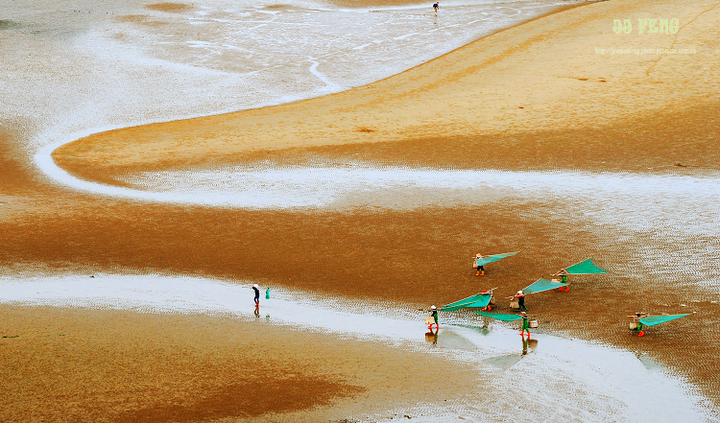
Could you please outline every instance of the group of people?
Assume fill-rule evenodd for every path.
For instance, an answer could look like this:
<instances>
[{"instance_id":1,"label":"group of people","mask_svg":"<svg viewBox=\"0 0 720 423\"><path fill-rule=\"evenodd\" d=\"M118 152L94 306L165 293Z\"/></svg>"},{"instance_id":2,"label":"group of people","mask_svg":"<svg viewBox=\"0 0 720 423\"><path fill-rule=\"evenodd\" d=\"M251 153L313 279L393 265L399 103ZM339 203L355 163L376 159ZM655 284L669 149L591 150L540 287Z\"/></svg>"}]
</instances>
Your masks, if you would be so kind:
<instances>
[{"instance_id":1,"label":"group of people","mask_svg":"<svg viewBox=\"0 0 720 423\"><path fill-rule=\"evenodd\" d=\"M521 289L511 298L517 302L518 306L518 310L521 314L523 320L520 334L524 337L526 333L529 339L530 336L529 327L529 318L526 313L528 310L525 304L525 295ZM429 330L432 331L433 324L438 331L439 329L438 309L433 304L428 312L430 313L426 321ZM473 266L476 270L476 276L483 276L485 273L484 265L479 264L484 256L480 253L477 253L473 258ZM490 306L482 309L484 311L490 310ZM566 276L563 277L563 282L566 282ZM487 292L485 289L483 293Z\"/></svg>"},{"instance_id":2,"label":"group of people","mask_svg":"<svg viewBox=\"0 0 720 423\"><path fill-rule=\"evenodd\" d=\"M518 307L518 311L520 311L522 318L522 325L520 335L524 337L526 333L529 339L530 335L529 328L529 318L526 313L528 309L525 305L525 295L521 289L513 297L513 299L517 300Z\"/></svg>"},{"instance_id":3,"label":"group of people","mask_svg":"<svg viewBox=\"0 0 720 423\"><path fill-rule=\"evenodd\" d=\"M521 290L513 297L518 299L518 303L520 306L520 311L522 318L522 323L520 335L524 337L526 335L530 338L529 323L529 317L526 312L527 310L524 303L524 295ZM434 325L437 332L439 329L439 320L437 307L433 304L430 309L428 318L426 319L426 323L428 326L428 330L432 331Z\"/></svg>"},{"instance_id":4,"label":"group of people","mask_svg":"<svg viewBox=\"0 0 720 423\"><path fill-rule=\"evenodd\" d=\"M433 325L435 328L436 334L439 329L439 320L437 307L434 305L432 305L429 311L430 314L426 320L426 324L428 325L428 330L433 331ZM526 311L521 311L522 321L521 331L520 335L524 338L526 334L528 338L530 338L529 323L529 317L526 312L527 308L524 307L524 302L522 302L522 306ZM524 296L520 296L519 298L524 299ZM519 291L518 294L522 294L522 291Z\"/></svg>"}]
</instances>

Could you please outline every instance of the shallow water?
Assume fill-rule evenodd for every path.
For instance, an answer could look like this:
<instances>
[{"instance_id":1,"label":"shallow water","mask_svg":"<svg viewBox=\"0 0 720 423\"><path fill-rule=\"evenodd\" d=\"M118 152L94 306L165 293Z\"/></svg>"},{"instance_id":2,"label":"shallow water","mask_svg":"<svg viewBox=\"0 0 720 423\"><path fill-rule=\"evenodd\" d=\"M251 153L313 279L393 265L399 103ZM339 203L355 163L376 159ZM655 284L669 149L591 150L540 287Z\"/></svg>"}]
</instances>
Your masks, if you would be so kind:
<instances>
[{"instance_id":1,"label":"shallow water","mask_svg":"<svg viewBox=\"0 0 720 423\"><path fill-rule=\"evenodd\" d=\"M399 7L341 8L322 1L300 0L283 1L259 0L249 5L227 0L194 0L189 8L172 12L147 9L144 1L99 2L91 0L71 0L60 3L44 0L28 0L3 3L4 19L13 21L0 32L2 71L0 75L0 121L13 122L27 130L23 147L31 156L42 146L72 141L77 135L101 130L255 108L324 95L373 82L418 65L493 32L546 13L559 5L575 3L567 1L511 1L498 4L493 1L448 1L437 19L428 3Z\"/></svg>"},{"instance_id":2,"label":"shallow water","mask_svg":"<svg viewBox=\"0 0 720 423\"><path fill-rule=\"evenodd\" d=\"M245 320L274 323L300 330L313 330L440 355L475 365L479 380L490 391L482 397L472 395L456 399L444 410L431 409L421 404L397 412L412 414L417 421L431 421L438 418L438 412L445 418L461 416L472 421L499 421L510 417L531 421L561 420L649 422L654 421L711 421L701 404L702 398L692 392L684 381L644 358L616 348L544 334L539 328L529 343L524 343L513 325L492 321L487 325L480 316L461 312L441 314L441 327L436 336L429 334L424 322L425 313L386 303L380 304L322 298L306 292L272 289L270 301L262 296L258 316L255 317L250 284L235 284L213 279L144 275L138 276L99 274L92 278L86 275L69 275L58 277L0 277L1 302L11 304L65 306L104 309L124 309L152 313L197 313L218 314Z\"/></svg>"}]
</instances>

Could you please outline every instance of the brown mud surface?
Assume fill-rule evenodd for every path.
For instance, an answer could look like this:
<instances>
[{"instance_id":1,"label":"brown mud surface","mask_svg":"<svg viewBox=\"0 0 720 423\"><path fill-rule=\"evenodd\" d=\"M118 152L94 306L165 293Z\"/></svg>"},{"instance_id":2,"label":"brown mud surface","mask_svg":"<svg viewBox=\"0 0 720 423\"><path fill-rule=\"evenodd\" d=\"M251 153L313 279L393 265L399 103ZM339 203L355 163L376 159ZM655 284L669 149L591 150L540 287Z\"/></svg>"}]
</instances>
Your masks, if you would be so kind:
<instances>
[{"instance_id":1,"label":"brown mud surface","mask_svg":"<svg viewBox=\"0 0 720 423\"><path fill-rule=\"evenodd\" d=\"M474 372L465 371L441 358L379 345L339 339L322 334L281 329L261 319L246 321L206 316L140 314L131 312L72 309L11 307L2 305L0 331L8 337L0 339L0 375L3 391L0 419L5 422L51 421L136 422L255 421L326 421L366 411L387 396L402 404L418 384L437 382L441 376L452 375L465 390L477 384ZM437 396L451 397L450 389L438 387Z\"/></svg>"},{"instance_id":2,"label":"brown mud surface","mask_svg":"<svg viewBox=\"0 0 720 423\"><path fill-rule=\"evenodd\" d=\"M720 331L714 321L719 305L710 303L698 288L673 286L672 280L631 276L645 239L621 233L608 233L593 224L562 219L562 207L553 210L542 204L508 201L483 207L379 212L357 210L351 213L222 210L198 207L182 207L93 199L56 199L41 194L35 215L32 206L25 205L26 219L1 222L0 234L6 242L2 252L2 264L20 269L40 263L49 268L63 270L78 266L109 271L131 270L217 276L299 288L332 296L407 302L415 307L447 303L485 288L498 287L498 297L508 295L530 282L590 256L612 274L593 277L577 277L569 293L553 293L528 297L531 313L540 313L545 328L574 337L601 341L647 354L697 384L717 405L718 367L713 346L720 342ZM650 330L650 335L640 340L628 333L626 315L639 310L661 313L698 312L692 317ZM469 265L469 257L477 251L507 251L522 250L521 254L489 267L486 277L476 278ZM36 359L43 360L54 351L38 349ZM498 311L507 311L506 301L500 299Z\"/></svg>"},{"instance_id":3,"label":"brown mud surface","mask_svg":"<svg viewBox=\"0 0 720 423\"><path fill-rule=\"evenodd\" d=\"M169 12L183 12L192 9L192 6L187 4L182 3L162 2L163 3L158 3L147 5L146 8L150 10L156 11Z\"/></svg>"}]
</instances>

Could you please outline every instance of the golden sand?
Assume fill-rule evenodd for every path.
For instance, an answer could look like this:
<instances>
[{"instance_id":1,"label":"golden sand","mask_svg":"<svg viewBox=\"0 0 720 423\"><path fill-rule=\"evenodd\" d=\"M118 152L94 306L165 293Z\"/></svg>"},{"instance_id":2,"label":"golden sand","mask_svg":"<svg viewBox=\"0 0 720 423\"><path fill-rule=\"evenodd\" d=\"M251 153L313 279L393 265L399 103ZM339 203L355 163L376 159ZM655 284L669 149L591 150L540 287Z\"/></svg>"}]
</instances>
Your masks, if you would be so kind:
<instances>
[{"instance_id":1,"label":"golden sand","mask_svg":"<svg viewBox=\"0 0 720 423\"><path fill-rule=\"evenodd\" d=\"M181 3L165 2L158 3L147 5L146 8L150 10L166 12L182 12L188 10L192 8L192 6L187 4Z\"/></svg>"},{"instance_id":2,"label":"golden sand","mask_svg":"<svg viewBox=\"0 0 720 423\"><path fill-rule=\"evenodd\" d=\"M263 319L248 321L201 316L145 315L131 312L48 308L31 308L0 306L0 332L10 336L0 339L0 377L3 389L0 418L4 422L51 421L56 422L145 422L250 421L273 414L272 421L326 421L364 412L389 397L400 403L417 390L418 381L435 384L442 375L452 375L466 391L475 384L475 375L438 357L373 344L339 339L318 333L282 330ZM439 386L435 393L449 398L452 389Z\"/></svg>"},{"instance_id":3,"label":"golden sand","mask_svg":"<svg viewBox=\"0 0 720 423\"><path fill-rule=\"evenodd\" d=\"M114 173L237 162L241 155L297 147L309 147L436 138L508 137L530 132L605 128L665 110L675 114L691 106L701 106L717 99L720 86L713 70L719 66L713 27L720 17L720 9L712 2L673 1L614 1L597 3L556 13L494 34L423 65L374 84L332 95L285 105L203 118L122 129L96 134L61 147L52 155L60 166L84 178L105 180ZM612 20L618 16L632 18L651 16L678 18L681 23L677 34L615 34ZM695 53L677 54L600 54L598 48L655 48L694 49ZM619 140L610 140L610 144L597 145L596 150L612 149Z\"/></svg>"}]
</instances>

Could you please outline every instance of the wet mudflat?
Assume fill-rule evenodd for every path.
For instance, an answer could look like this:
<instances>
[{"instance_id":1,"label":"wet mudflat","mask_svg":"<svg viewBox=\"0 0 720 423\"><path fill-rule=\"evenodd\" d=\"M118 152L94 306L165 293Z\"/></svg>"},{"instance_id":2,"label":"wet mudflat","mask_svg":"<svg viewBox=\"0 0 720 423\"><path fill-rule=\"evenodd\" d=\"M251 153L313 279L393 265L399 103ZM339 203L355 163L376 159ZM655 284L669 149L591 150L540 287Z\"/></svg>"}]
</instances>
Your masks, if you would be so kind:
<instances>
[{"instance_id":1,"label":"wet mudflat","mask_svg":"<svg viewBox=\"0 0 720 423\"><path fill-rule=\"evenodd\" d=\"M358 317L346 314L341 320L326 311L315 315L301 306L288 309L289 321L313 326L320 322L350 322L360 328L337 327L335 331L367 332L373 343L396 344L394 338L377 334L387 326L389 334L426 345L422 315L415 314L398 330L387 324L379 311L389 307L403 310L448 303L486 288L498 287L498 296L509 295L535 280L590 256L611 275L574 278L571 292L539 294L528 299L528 308L543 321L543 332L574 338L604 341L627 348L629 357L639 356L659 363L673 378L689 375L691 383L706 386L704 371L712 372L713 352L710 346L716 335L712 319L718 305L707 299L712 285L699 283L708 278L702 271L703 264L688 262L693 271L680 282L663 268L657 268L648 251L668 248L641 231L619 243L588 222L558 220L555 211L534 203L493 203L494 208L472 207L405 210L301 213L275 210L253 211L155 205L117 201L75 200L83 206L71 211L49 198L42 208L57 211L51 220L36 222L20 233L10 221L3 226L3 234L9 242L4 251L14 260L12 282L40 261L61 269L71 262L89 266L84 277L50 285L17 299L46 305L113 306L113 291L121 298L130 294L128 308L146 312L166 312L195 296L208 301L229 300L233 307L220 307L224 312L243 311L234 304L251 295L248 289L228 293L202 289L182 289L183 277L166 278L163 296L142 281L126 286L110 277L113 286L95 284L108 276L92 278L88 275L107 269L212 274L228 279L254 281L271 286L271 292L293 289L311 293L310 305L327 304L336 312L359 311ZM658 313L698 312L694 316L649 330L645 338L634 337L628 332L626 315L640 310ZM437 345L466 351L486 342L462 320L457 330L442 326ZM489 266L485 277L475 277L469 265L469 255L489 249L507 251L521 245L521 254ZM495 344L487 364L496 369L513 363L503 356L520 354L522 345L516 332L508 330L508 345ZM261 320L270 314L270 322L281 321L283 312L261 303ZM78 290L95 296L81 301L72 300ZM700 330L705 342L691 341ZM497 311L509 311L501 300ZM633 248L642 246L646 248L639 255ZM147 304L149 297L158 299L155 304ZM252 317L251 305L243 312ZM629 362L619 361L621 369Z\"/></svg>"},{"instance_id":2,"label":"wet mudflat","mask_svg":"<svg viewBox=\"0 0 720 423\"><path fill-rule=\"evenodd\" d=\"M249 324L277 325L295 330L326 334L436 356L470 366L477 372L482 399L478 401L467 393L456 398L452 409L432 411L417 405L403 408L403 413L415 414L420 421L432 421L438 417L463 416L474 419L524 416L530 418L548 407L547 402L560 398L573 399L560 409L554 408L554 414L564 420L577 419L635 421L653 421L668 418L690 418L694 421L710 421L708 411L703 408L702 397L686 389L685 383L648 357L595 343L555 336L539 328L530 338L519 337L514 324L497 323L468 312L442 313L440 330L427 331L422 322L424 314L393 302L350 301L325 298L297 290L272 289L270 299L262 298L260 307L254 310L250 298L251 286L209 279L144 275L130 276L99 274L52 277L5 278L0 282L5 293L2 301L17 306L45 306L96 309L124 309L142 313L165 314L169 313L219 315ZM505 407L498 411L498 403L505 403Z\"/></svg>"},{"instance_id":3,"label":"wet mudflat","mask_svg":"<svg viewBox=\"0 0 720 423\"><path fill-rule=\"evenodd\" d=\"M189 5L115 3L110 11L80 0L57 13L47 13L47 2L18 3L2 31L3 52L0 161L3 292L3 390L9 393L2 420L105 421L194 421L203 419L313 421L348 418L381 421L406 415L435 422L440 417L500 421L518 417L530 421L658 421L665 415L702 421L717 416L718 272L717 213L711 204L716 191L716 106L683 104L659 114L582 131L497 135L468 140L441 136L399 142L280 151L270 164L249 155L227 165L148 173L124 172L107 178L125 189L71 179L49 161L53 148L95 131L286 102L341 90L393 74L494 29L483 24L525 19L532 5L461 5L446 9L457 23L436 22L417 5L344 10L318 4L260 4L246 11L223 1ZM511 325L491 324L488 331L471 315L444 322L438 335L428 334L417 308L446 303L494 286L503 296L588 256L611 274L573 279L572 290L530 296L527 306L542 322L542 331L526 349ZM627 313L698 313L680 321L652 328L642 340L627 332ZM483 279L474 277L469 264L471 254L522 250L521 255L489 267ZM269 285L279 297L261 304L260 318L234 298L250 298L245 282ZM334 22L359 22L358 28L328 29ZM278 33L287 41L266 48ZM264 399L283 397L287 401L272 404ZM424 27L432 37L414 33Z\"/></svg>"}]
</instances>

